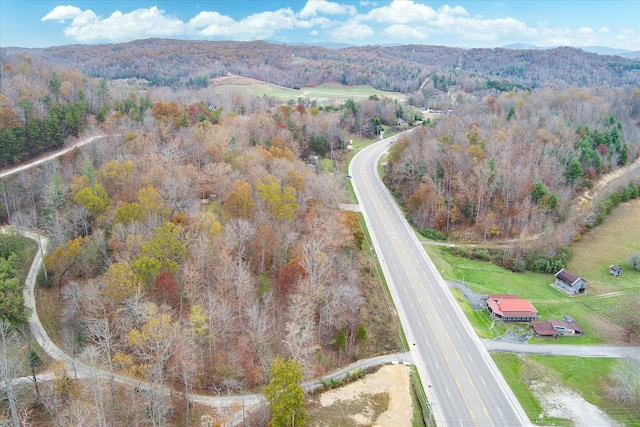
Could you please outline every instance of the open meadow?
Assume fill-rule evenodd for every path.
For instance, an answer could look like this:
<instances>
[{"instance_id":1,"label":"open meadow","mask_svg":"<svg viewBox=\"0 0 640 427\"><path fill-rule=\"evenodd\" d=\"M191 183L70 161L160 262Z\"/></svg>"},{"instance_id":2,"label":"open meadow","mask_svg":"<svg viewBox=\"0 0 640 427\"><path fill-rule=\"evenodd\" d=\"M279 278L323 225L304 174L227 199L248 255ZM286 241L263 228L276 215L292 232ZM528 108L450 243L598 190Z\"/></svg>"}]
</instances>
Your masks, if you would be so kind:
<instances>
[{"instance_id":1,"label":"open meadow","mask_svg":"<svg viewBox=\"0 0 640 427\"><path fill-rule=\"evenodd\" d=\"M343 102L349 99L366 99L374 95L380 98L389 98L400 102L405 100L407 96L399 92L382 91L366 85L348 86L331 83L323 84L313 87L303 87L299 89L293 89L239 76L226 76L213 79L212 85L217 93L224 93L234 91L244 94L262 97L273 97L285 102L291 100L297 103L300 98L314 100L321 104L335 102Z\"/></svg>"}]
</instances>

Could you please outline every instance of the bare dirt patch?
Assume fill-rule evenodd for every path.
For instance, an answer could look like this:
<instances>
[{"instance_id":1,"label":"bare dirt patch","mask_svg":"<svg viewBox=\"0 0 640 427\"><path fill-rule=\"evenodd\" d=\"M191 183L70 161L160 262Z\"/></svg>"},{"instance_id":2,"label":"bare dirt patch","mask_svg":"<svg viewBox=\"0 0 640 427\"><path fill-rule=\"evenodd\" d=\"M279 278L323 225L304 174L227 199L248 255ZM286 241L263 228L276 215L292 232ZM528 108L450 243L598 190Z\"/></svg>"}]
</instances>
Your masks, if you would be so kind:
<instances>
[{"instance_id":1,"label":"bare dirt patch","mask_svg":"<svg viewBox=\"0 0 640 427\"><path fill-rule=\"evenodd\" d=\"M596 406L592 405L576 393L568 389L557 386L553 386L540 382L533 382L530 387L544 411L544 416L557 418L570 419L575 423L575 427L590 427L594 426L603 427L617 427L622 425L609 417Z\"/></svg>"},{"instance_id":2,"label":"bare dirt patch","mask_svg":"<svg viewBox=\"0 0 640 427\"><path fill-rule=\"evenodd\" d=\"M412 400L410 390L410 367L403 365L385 365L376 372L368 375L361 379L345 386L325 392L310 399L310 417L309 426L378 426L383 427L410 426L412 418Z\"/></svg>"}]
</instances>

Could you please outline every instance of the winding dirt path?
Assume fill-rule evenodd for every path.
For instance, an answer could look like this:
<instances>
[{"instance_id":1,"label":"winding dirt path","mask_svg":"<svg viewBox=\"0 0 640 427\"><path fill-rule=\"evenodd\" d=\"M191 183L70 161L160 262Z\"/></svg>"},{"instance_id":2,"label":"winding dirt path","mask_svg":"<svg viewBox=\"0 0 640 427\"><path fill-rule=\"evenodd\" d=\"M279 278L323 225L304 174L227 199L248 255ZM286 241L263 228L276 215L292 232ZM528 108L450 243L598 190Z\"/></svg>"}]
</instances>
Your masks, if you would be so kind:
<instances>
[{"instance_id":1,"label":"winding dirt path","mask_svg":"<svg viewBox=\"0 0 640 427\"><path fill-rule=\"evenodd\" d=\"M96 135L84 139L72 145L60 150L54 152L43 157L25 164L0 172L0 179L2 179L17 173L24 170L34 167L54 159L70 152L75 149L90 143L96 140L106 137L106 135Z\"/></svg>"}]
</instances>

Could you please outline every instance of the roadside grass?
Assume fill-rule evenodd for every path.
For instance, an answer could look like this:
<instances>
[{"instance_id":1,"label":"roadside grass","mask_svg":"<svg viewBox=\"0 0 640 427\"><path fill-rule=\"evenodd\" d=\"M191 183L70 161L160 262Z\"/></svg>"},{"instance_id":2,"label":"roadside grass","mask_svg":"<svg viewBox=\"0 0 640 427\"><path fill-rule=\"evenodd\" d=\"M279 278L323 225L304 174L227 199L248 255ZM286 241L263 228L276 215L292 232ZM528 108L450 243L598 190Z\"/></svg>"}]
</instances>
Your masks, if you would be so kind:
<instances>
[{"instance_id":1,"label":"roadside grass","mask_svg":"<svg viewBox=\"0 0 640 427\"><path fill-rule=\"evenodd\" d=\"M479 337L487 339L492 339L504 335L507 329L503 323L499 322L492 322L488 314L485 310L478 311L474 310L461 292L457 289L451 289L452 293ZM508 326L513 327L513 325L509 325Z\"/></svg>"},{"instance_id":2,"label":"roadside grass","mask_svg":"<svg viewBox=\"0 0 640 427\"><path fill-rule=\"evenodd\" d=\"M524 356L506 353L492 353L491 355L494 361L503 375L507 383L522 406L524 411L532 422L537 423L539 420L539 414L543 413L543 410L529 386L532 368L527 363L527 358ZM543 421L543 425L570 426L574 424L571 420L545 417ZM542 377L544 377L543 373L537 372Z\"/></svg>"},{"instance_id":3,"label":"roadside grass","mask_svg":"<svg viewBox=\"0 0 640 427\"><path fill-rule=\"evenodd\" d=\"M419 374L415 365L411 365L410 374L410 386L412 401L413 412L412 421L412 427L426 427L428 424L426 420L430 418L430 408L428 404L427 398L422 385Z\"/></svg>"},{"instance_id":4,"label":"roadside grass","mask_svg":"<svg viewBox=\"0 0 640 427\"><path fill-rule=\"evenodd\" d=\"M537 401L530 387L534 383L543 383L547 386L561 385L574 391L590 403L598 407L614 419L628 426L640 426L640 408L635 406L623 405L607 397L612 383L608 378L612 367L618 360L609 358L589 358L560 356L518 355L503 353L495 353L491 355L531 421L535 423L539 422L538 415L544 412ZM573 425L573 421L545 416L542 421L543 425Z\"/></svg>"}]
</instances>

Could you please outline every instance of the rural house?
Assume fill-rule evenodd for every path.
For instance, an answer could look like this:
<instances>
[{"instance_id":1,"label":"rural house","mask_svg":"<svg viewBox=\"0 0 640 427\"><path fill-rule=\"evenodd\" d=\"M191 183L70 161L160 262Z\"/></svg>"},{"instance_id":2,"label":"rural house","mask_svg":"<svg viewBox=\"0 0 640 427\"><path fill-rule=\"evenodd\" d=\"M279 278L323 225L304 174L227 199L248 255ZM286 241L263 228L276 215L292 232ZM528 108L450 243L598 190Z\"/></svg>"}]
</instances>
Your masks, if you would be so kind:
<instances>
[{"instance_id":1,"label":"rural house","mask_svg":"<svg viewBox=\"0 0 640 427\"><path fill-rule=\"evenodd\" d=\"M561 320L551 319L549 321L552 325L556 331L562 335L583 335L584 333L581 327L572 319L565 315L565 320Z\"/></svg>"},{"instance_id":2,"label":"rural house","mask_svg":"<svg viewBox=\"0 0 640 427\"><path fill-rule=\"evenodd\" d=\"M610 267L610 274L614 275L615 276L620 276L622 273L622 269L619 267L613 264Z\"/></svg>"},{"instance_id":3,"label":"rural house","mask_svg":"<svg viewBox=\"0 0 640 427\"><path fill-rule=\"evenodd\" d=\"M584 293L586 288L586 281L580 277L569 271L563 268L555 275L556 279L554 286L569 295L575 295L579 293Z\"/></svg>"},{"instance_id":4,"label":"rural house","mask_svg":"<svg viewBox=\"0 0 640 427\"><path fill-rule=\"evenodd\" d=\"M539 338L557 338L561 335L566 336L581 336L584 334L583 330L575 321L571 316L567 316L565 315L563 320L550 319L549 321L538 321L530 323L534 330L535 335Z\"/></svg>"},{"instance_id":5,"label":"rural house","mask_svg":"<svg viewBox=\"0 0 640 427\"><path fill-rule=\"evenodd\" d=\"M529 322L535 320L538 316L538 312L532 304L527 300L520 299L517 295L511 294L493 294L488 296L487 305L488 310L492 318L507 322Z\"/></svg>"}]
</instances>

